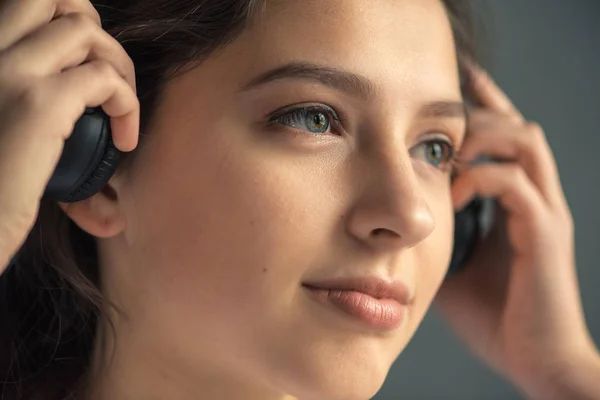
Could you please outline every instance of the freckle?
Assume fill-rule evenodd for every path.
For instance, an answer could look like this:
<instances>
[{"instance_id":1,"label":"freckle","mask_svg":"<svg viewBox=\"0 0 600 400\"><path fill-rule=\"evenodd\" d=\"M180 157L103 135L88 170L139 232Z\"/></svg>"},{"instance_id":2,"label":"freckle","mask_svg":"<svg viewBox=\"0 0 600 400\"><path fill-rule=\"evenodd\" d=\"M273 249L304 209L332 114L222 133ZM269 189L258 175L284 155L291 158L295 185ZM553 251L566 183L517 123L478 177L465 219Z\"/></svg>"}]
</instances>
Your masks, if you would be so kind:
<instances>
[{"instance_id":1,"label":"freckle","mask_svg":"<svg viewBox=\"0 0 600 400\"><path fill-rule=\"evenodd\" d=\"M250 220L249 223L252 227L253 226L255 225L255 221L254 220Z\"/></svg>"},{"instance_id":2,"label":"freckle","mask_svg":"<svg viewBox=\"0 0 600 400\"><path fill-rule=\"evenodd\" d=\"M263 268L262 272L263 270L263 273L266 273L267 272L267 268Z\"/></svg>"}]
</instances>

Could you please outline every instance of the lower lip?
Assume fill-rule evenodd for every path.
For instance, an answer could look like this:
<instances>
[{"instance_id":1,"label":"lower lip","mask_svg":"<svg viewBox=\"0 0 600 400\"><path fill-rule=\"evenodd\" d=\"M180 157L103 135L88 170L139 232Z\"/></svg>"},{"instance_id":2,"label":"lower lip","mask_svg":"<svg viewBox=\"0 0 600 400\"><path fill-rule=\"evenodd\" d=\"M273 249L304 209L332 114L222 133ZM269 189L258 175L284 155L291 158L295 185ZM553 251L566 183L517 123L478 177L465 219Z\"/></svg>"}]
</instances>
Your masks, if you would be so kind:
<instances>
[{"instance_id":1,"label":"lower lip","mask_svg":"<svg viewBox=\"0 0 600 400\"><path fill-rule=\"evenodd\" d=\"M396 329L402 324L407 307L392 299L377 299L366 294L360 292L345 290L338 290L320 289L304 286L314 299L327 306L333 306L337 309L359 321L368 327L375 330L388 331Z\"/></svg>"}]
</instances>

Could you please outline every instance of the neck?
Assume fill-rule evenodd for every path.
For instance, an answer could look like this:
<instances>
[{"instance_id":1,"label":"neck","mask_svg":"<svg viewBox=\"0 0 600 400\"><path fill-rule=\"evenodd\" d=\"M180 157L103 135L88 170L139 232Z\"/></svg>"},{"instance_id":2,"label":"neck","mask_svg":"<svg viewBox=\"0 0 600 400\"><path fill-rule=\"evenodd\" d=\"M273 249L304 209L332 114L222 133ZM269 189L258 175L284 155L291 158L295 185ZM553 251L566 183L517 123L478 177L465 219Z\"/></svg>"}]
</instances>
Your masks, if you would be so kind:
<instances>
[{"instance_id":1,"label":"neck","mask_svg":"<svg viewBox=\"0 0 600 400\"><path fill-rule=\"evenodd\" d=\"M97 336L90 377L83 397L87 400L130 400L137 399L160 400L164 399L173 400L223 399L234 400L297 400L291 396L279 393L266 385L262 385L242 376L237 375L230 369L206 362L190 365L183 361L186 353L178 354L172 349L165 348L151 333L143 333L133 329L125 329L122 324L114 323L114 331L109 330L111 325L101 323Z\"/></svg>"}]
</instances>

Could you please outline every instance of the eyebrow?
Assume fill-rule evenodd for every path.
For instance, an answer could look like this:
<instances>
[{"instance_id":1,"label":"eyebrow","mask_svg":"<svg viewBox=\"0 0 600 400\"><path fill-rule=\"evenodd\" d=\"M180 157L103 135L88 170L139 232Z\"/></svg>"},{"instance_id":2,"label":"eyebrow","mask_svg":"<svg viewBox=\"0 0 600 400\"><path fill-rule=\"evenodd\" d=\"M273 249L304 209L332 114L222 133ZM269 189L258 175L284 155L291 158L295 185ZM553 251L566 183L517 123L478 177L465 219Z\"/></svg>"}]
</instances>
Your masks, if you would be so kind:
<instances>
[{"instance_id":1,"label":"eyebrow","mask_svg":"<svg viewBox=\"0 0 600 400\"><path fill-rule=\"evenodd\" d=\"M315 81L339 91L350 94L354 96L365 100L369 100L375 97L377 90L373 83L363 76L334 68L305 62L292 62L262 73L243 86L242 91L246 91L264 84L279 80L290 79L301 79ZM427 103L420 108L417 114L420 118L467 118L467 109L464 103L457 101L436 101Z\"/></svg>"},{"instance_id":2,"label":"eyebrow","mask_svg":"<svg viewBox=\"0 0 600 400\"><path fill-rule=\"evenodd\" d=\"M464 103L456 101L436 101L425 104L421 107L417 115L422 118L460 118L467 119L468 114L467 107Z\"/></svg>"},{"instance_id":3,"label":"eyebrow","mask_svg":"<svg viewBox=\"0 0 600 400\"><path fill-rule=\"evenodd\" d=\"M374 97L376 90L373 84L367 79L359 75L329 67L303 62L292 62L272 69L261 74L254 78L247 84L242 89L247 90L273 81L285 79L302 79L316 81L322 84L363 99L370 99Z\"/></svg>"}]
</instances>

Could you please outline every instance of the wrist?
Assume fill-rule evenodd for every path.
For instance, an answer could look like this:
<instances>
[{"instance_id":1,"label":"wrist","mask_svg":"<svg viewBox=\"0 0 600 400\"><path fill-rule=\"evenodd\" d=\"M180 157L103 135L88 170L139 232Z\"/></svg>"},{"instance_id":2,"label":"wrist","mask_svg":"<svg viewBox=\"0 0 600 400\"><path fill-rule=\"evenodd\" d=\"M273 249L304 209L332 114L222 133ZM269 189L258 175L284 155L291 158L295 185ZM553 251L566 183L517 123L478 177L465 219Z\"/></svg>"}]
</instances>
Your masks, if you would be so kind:
<instances>
[{"instance_id":1,"label":"wrist","mask_svg":"<svg viewBox=\"0 0 600 400\"><path fill-rule=\"evenodd\" d=\"M594 350L577 357L572 357L564 361L560 367L556 369L554 373L548 375L545 379L527 387L526 391L530 399L535 400L596 400L600 399L600 354L594 347Z\"/></svg>"}]
</instances>

